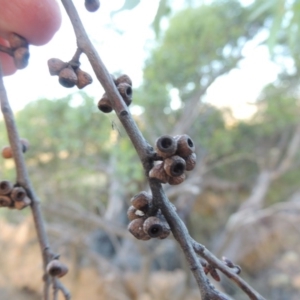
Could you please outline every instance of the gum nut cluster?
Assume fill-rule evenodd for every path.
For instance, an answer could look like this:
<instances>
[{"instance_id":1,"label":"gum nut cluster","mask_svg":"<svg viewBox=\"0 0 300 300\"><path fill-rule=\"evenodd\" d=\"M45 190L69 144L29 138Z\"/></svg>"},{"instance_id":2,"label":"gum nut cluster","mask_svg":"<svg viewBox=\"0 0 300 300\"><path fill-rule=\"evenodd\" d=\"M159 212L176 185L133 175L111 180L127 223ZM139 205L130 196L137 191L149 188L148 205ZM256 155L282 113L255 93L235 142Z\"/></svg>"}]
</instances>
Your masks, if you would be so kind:
<instances>
[{"instance_id":1,"label":"gum nut cluster","mask_svg":"<svg viewBox=\"0 0 300 300\"><path fill-rule=\"evenodd\" d=\"M169 135L164 135L157 139L156 144L156 149L157 155L162 159L150 170L149 175L150 178L155 178L162 183L168 183L171 185L177 185L183 182L186 178L185 171L189 171L193 170L196 164L196 160L195 147L194 143L188 135L184 134L173 137Z\"/></svg>"},{"instance_id":2,"label":"gum nut cluster","mask_svg":"<svg viewBox=\"0 0 300 300\"><path fill-rule=\"evenodd\" d=\"M13 152L11 147L9 146L4 146L2 149L2 156L4 159L8 159L13 157ZM27 139L23 138L21 138L20 141L22 149L22 152L25 153L29 148L29 143Z\"/></svg>"},{"instance_id":3,"label":"gum nut cluster","mask_svg":"<svg viewBox=\"0 0 300 300\"><path fill-rule=\"evenodd\" d=\"M81 65L79 63L69 62L64 62L61 60L57 58L52 58L48 60L48 66L50 74L50 75L55 76L57 75L59 78L59 83L63 86L67 88L71 88L75 86L75 85L80 89L81 89L88 85L92 83L92 77L86 72L80 69L79 65Z\"/></svg>"},{"instance_id":4,"label":"gum nut cluster","mask_svg":"<svg viewBox=\"0 0 300 300\"><path fill-rule=\"evenodd\" d=\"M10 33L8 37L8 39L12 53L15 65L17 69L24 69L28 64L30 54L29 51L29 45L26 39L19 35L15 33Z\"/></svg>"},{"instance_id":5,"label":"gum nut cluster","mask_svg":"<svg viewBox=\"0 0 300 300\"><path fill-rule=\"evenodd\" d=\"M115 79L112 75L112 78L122 98L128 107L131 104L133 91L132 90L132 82L129 76L124 74ZM99 110L100 110L105 113L110 113L113 109L111 105L110 101L106 93L104 93L104 94L100 100L99 99L98 106Z\"/></svg>"},{"instance_id":6,"label":"gum nut cluster","mask_svg":"<svg viewBox=\"0 0 300 300\"><path fill-rule=\"evenodd\" d=\"M136 238L140 240L148 240L152 238L156 238L163 239L167 238L170 233L170 228L164 217L159 210L155 216L147 216L147 213L152 202L152 195L148 193L143 191L136 195L131 199L131 205L127 212L128 217L131 222L129 223L128 228L129 232Z\"/></svg>"},{"instance_id":7,"label":"gum nut cluster","mask_svg":"<svg viewBox=\"0 0 300 300\"><path fill-rule=\"evenodd\" d=\"M31 200L27 195L27 194L24 188L19 186L14 186L10 181L4 180L0 182L0 207L7 207L12 209L14 208L20 210L30 205L31 204Z\"/></svg>"}]
</instances>

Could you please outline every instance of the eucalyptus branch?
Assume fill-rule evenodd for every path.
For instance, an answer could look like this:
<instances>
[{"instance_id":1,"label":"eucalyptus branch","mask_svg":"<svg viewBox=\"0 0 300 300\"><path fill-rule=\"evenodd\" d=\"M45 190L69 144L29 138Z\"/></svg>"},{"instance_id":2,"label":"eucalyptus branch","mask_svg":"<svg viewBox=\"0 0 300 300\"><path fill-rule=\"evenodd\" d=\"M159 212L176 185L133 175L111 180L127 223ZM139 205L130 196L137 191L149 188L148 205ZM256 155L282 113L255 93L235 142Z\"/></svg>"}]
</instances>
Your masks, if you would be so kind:
<instances>
[{"instance_id":1,"label":"eucalyptus branch","mask_svg":"<svg viewBox=\"0 0 300 300\"><path fill-rule=\"evenodd\" d=\"M41 251L43 263L44 279L43 299L46 300L50 299L49 290L51 282L50 279L50 275L46 271L46 266L53 257L54 255L50 248L45 228L45 225L40 206L40 202L33 188L30 180L22 151L21 143L13 113L8 100L3 80L3 76L1 62L0 65L0 97L1 109L4 119L10 145L12 150L16 171L16 184L21 186L25 189L28 196L31 200L30 206Z\"/></svg>"},{"instance_id":2,"label":"eucalyptus branch","mask_svg":"<svg viewBox=\"0 0 300 300\"><path fill-rule=\"evenodd\" d=\"M191 270L197 282L203 299L229 299L228 297L222 294L216 290L210 285L198 258L194 250L188 231L186 227L180 218L175 211L169 200L165 194L160 184L154 179L150 179L149 182L150 186L153 196L153 201L156 206L160 208L169 225L176 240L177 240L181 247L189 264Z\"/></svg>"},{"instance_id":3,"label":"eucalyptus branch","mask_svg":"<svg viewBox=\"0 0 300 300\"><path fill-rule=\"evenodd\" d=\"M66 300L70 300L71 299L71 295L70 293L65 287L58 279L54 277L53 280L53 300L57 300L58 298L58 293L60 290Z\"/></svg>"},{"instance_id":4,"label":"eucalyptus branch","mask_svg":"<svg viewBox=\"0 0 300 300\"><path fill-rule=\"evenodd\" d=\"M206 260L209 264L210 265L219 270L230 279L240 287L249 297L249 299L254 300L264 300L264 298L246 282L239 276L232 269L225 265L223 261L221 261L217 258L209 251L202 245L194 240L192 240L193 246L195 251L198 255Z\"/></svg>"},{"instance_id":5,"label":"eucalyptus branch","mask_svg":"<svg viewBox=\"0 0 300 300\"><path fill-rule=\"evenodd\" d=\"M87 56L92 67L97 77L104 89L112 107L118 116L139 156L143 166L145 173L147 177L157 158L152 146L145 140L130 113L126 105L118 91L116 85L106 68L97 52L89 39L75 7L71 0L61 0L73 26L77 41L77 47ZM157 179L148 178L149 184L152 194L152 198L154 210L160 210L168 223L175 238L180 245L183 251L198 285L200 290L202 300L227 300L231 298L218 291L212 286L207 277L202 266L195 250L194 243L190 236L186 227L175 211L174 207L166 196L161 184ZM250 299L264 299L258 297Z\"/></svg>"},{"instance_id":6,"label":"eucalyptus branch","mask_svg":"<svg viewBox=\"0 0 300 300\"><path fill-rule=\"evenodd\" d=\"M81 49L79 48L77 48L75 53L71 60L71 61L77 63L75 62L79 63L80 56L82 53Z\"/></svg>"},{"instance_id":7,"label":"eucalyptus branch","mask_svg":"<svg viewBox=\"0 0 300 300\"><path fill-rule=\"evenodd\" d=\"M120 95L110 75L97 52L88 37L75 7L72 1L68 0L61 0L72 23L77 40L77 46L86 54L97 77L102 85L110 100L112 106L125 129L140 158L147 175L153 165L153 158L154 154L153 149L146 141L142 135ZM153 204L158 206L161 210L170 226L174 236L182 247L188 262L198 284L203 300L224 299L229 299L211 287L190 241L187 229L181 221L171 205L164 192L160 183L155 180L149 180L150 187L153 195L154 202Z\"/></svg>"}]
</instances>

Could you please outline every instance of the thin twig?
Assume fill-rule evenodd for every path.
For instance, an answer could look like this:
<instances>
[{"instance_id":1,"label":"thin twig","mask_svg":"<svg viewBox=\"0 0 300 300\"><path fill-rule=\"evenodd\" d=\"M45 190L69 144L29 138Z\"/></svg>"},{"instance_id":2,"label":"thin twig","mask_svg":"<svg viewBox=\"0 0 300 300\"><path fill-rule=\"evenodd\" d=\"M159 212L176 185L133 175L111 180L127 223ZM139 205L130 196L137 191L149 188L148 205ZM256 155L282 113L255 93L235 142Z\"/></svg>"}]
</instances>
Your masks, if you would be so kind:
<instances>
[{"instance_id":1,"label":"thin twig","mask_svg":"<svg viewBox=\"0 0 300 300\"><path fill-rule=\"evenodd\" d=\"M94 47L90 41L86 33L76 9L72 1L68 0L61 0L71 20L77 40L77 46L85 53L89 60L98 79L102 85L110 100L111 104L124 127L136 150L147 175L153 164L153 158L154 154L153 149L145 140L133 119L126 105L120 95L111 77ZM162 188L161 184L154 180L149 180L154 200L154 205L157 205L162 211L170 225L175 237L180 244L185 254L200 289L203 300L222 299L229 299L214 289L212 289L204 272L194 251L186 228L172 208Z\"/></svg>"},{"instance_id":2,"label":"thin twig","mask_svg":"<svg viewBox=\"0 0 300 300\"><path fill-rule=\"evenodd\" d=\"M80 57L82 53L82 50L79 48L77 48L76 51L71 60L69 63L74 67L79 67L80 65Z\"/></svg>"},{"instance_id":3,"label":"thin twig","mask_svg":"<svg viewBox=\"0 0 300 300\"><path fill-rule=\"evenodd\" d=\"M219 270L235 283L248 295L251 300L266 300L255 290L246 282L231 269L227 266L222 261L218 259L209 251L202 245L194 240L192 240L193 246L195 251L198 255L206 260L209 264L210 265Z\"/></svg>"},{"instance_id":4,"label":"thin twig","mask_svg":"<svg viewBox=\"0 0 300 300\"><path fill-rule=\"evenodd\" d=\"M31 208L34 220L35 227L37 232L38 239L41 250L43 260L44 274L44 296L45 300L49 300L49 277L46 273L46 267L48 260L48 253L49 245L40 208L39 205L39 201L36 196L34 192L30 182L21 147L20 139L15 122L13 113L9 104L6 92L3 81L2 68L0 63L0 94L1 108L4 118L9 141L13 154L16 170L16 179L18 184L25 188L28 195L31 200Z\"/></svg>"},{"instance_id":5,"label":"thin twig","mask_svg":"<svg viewBox=\"0 0 300 300\"><path fill-rule=\"evenodd\" d=\"M145 140L133 119L126 105L120 95L110 75L94 47L89 39L74 5L71 0L61 0L71 21L77 40L77 45L87 56L94 71L110 100L112 106L125 129L129 137L137 152L142 163L147 177L155 159L155 154L151 145ZM186 227L177 214L166 196L161 184L156 179L149 179L149 183L153 197L153 205L160 209L168 222L174 236L180 245L184 253L198 285L201 293L202 300L228 300L229 297L216 290L211 284L206 276L195 251L193 241L190 236ZM262 297L256 299L263 299Z\"/></svg>"},{"instance_id":6,"label":"thin twig","mask_svg":"<svg viewBox=\"0 0 300 300\"><path fill-rule=\"evenodd\" d=\"M53 300L58 300L58 292L61 291L65 299L65 300L69 300L71 299L71 295L70 293L61 282L57 278L53 278Z\"/></svg>"},{"instance_id":7,"label":"thin twig","mask_svg":"<svg viewBox=\"0 0 300 300\"><path fill-rule=\"evenodd\" d=\"M153 203L159 207L170 226L170 227L175 238L177 240L181 247L189 264L191 270L198 284L201 293L202 299L212 300L215 299L226 300L230 299L225 295L215 289L210 283L206 275L194 250L189 233L184 223L179 217L175 211L173 206L165 195L164 191L159 183L154 179L150 179L149 182L150 186L153 196Z\"/></svg>"},{"instance_id":8,"label":"thin twig","mask_svg":"<svg viewBox=\"0 0 300 300\"><path fill-rule=\"evenodd\" d=\"M111 104L125 129L135 148L146 170L150 170L153 165L149 165L149 154L154 156L153 148L147 143L130 114L128 109L125 103L121 97L111 77L99 56L96 50L89 39L74 5L72 1L66 0L61 0L67 12L72 23L77 40L77 46L85 53L88 58L95 73L95 74L102 85L110 100Z\"/></svg>"},{"instance_id":9,"label":"thin twig","mask_svg":"<svg viewBox=\"0 0 300 300\"><path fill-rule=\"evenodd\" d=\"M58 294L59 290L57 285L57 281L53 276L52 280L53 294L53 300L58 300Z\"/></svg>"},{"instance_id":10,"label":"thin twig","mask_svg":"<svg viewBox=\"0 0 300 300\"><path fill-rule=\"evenodd\" d=\"M40 202L33 189L28 173L22 151L22 148L14 116L9 103L4 85L3 78L2 67L0 62L0 97L1 109L5 121L9 142L12 150L16 171L16 182L25 189L31 201L31 205L30 206L38 239L41 251L43 261L44 277L44 290L43 294L44 300L48 300L49 298L50 278L46 271L46 267L53 255L54 255L50 249L48 239L45 228L45 225L40 206Z\"/></svg>"}]
</instances>

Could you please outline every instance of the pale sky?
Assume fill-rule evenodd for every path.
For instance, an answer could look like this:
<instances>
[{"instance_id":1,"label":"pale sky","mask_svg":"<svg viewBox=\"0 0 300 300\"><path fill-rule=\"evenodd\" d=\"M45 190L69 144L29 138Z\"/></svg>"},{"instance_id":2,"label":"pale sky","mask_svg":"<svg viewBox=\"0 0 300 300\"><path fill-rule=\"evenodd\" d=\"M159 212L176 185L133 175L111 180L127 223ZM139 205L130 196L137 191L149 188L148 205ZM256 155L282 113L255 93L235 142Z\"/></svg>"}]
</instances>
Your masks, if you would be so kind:
<instances>
[{"instance_id":1,"label":"pale sky","mask_svg":"<svg viewBox=\"0 0 300 300\"><path fill-rule=\"evenodd\" d=\"M134 87L138 87L142 80L143 63L146 56L146 50L153 36L150 25L153 20L159 0L143 1L133 11L125 11L115 16L112 23L110 17L110 12L121 7L124 1L120 0L114 1L101 1L101 7L96 13L90 13L85 10L83 1L74 1L87 31L109 72L113 73L120 71L127 74L132 78ZM50 99L63 97L78 91L77 87L67 89L58 84L58 76L50 76L47 65L47 59L55 57L66 61L70 60L76 49L75 36L69 20L62 6L61 8L63 18L62 27L48 44L41 47L30 46L31 57L27 68L19 71L15 74L4 78L7 93L13 110L17 111L31 101L41 98L46 98ZM241 118L249 116L255 107L246 103L254 102L263 86L276 78L277 70L276 66L269 61L267 48L261 47L257 48L251 43L244 53L248 57L240 64L240 68L232 71L218 80L208 91L206 101L221 107L231 106L235 116ZM86 93L95 98L95 104L103 93L103 89L93 73L86 58L82 54L81 68L91 74L94 80L93 84L83 89ZM110 25L116 26L125 32L121 36ZM174 107L177 106L174 99Z\"/></svg>"},{"instance_id":2,"label":"pale sky","mask_svg":"<svg viewBox=\"0 0 300 300\"><path fill-rule=\"evenodd\" d=\"M115 16L113 20L115 26L117 25L126 31L123 35L118 34L113 28L107 28L111 24L110 15L111 11L118 9L122 6L123 1L114 0L116 1L101 1L101 7L97 12L93 13L87 12L84 7L84 1L74 1L78 10L87 32L107 68L111 73L121 71L130 75L133 81L134 86L138 86L142 78L142 70L145 53L144 49L146 42L152 35L149 25L154 17L158 1L143 1L134 11L124 12ZM62 26L51 41L46 45L40 47L30 46L30 59L28 67L11 76L5 77L5 84L11 105L14 110L18 110L31 101L41 97L54 98L60 98L78 91L77 87L69 89L62 87L58 82L58 76L50 76L47 64L47 60L54 57L67 61L71 59L76 49L76 43L73 29L62 5L60 3L63 16ZM87 94L100 99L103 93L103 89L93 73L91 68L85 56L81 56L81 68L90 73L94 80L92 84L83 89Z\"/></svg>"}]
</instances>

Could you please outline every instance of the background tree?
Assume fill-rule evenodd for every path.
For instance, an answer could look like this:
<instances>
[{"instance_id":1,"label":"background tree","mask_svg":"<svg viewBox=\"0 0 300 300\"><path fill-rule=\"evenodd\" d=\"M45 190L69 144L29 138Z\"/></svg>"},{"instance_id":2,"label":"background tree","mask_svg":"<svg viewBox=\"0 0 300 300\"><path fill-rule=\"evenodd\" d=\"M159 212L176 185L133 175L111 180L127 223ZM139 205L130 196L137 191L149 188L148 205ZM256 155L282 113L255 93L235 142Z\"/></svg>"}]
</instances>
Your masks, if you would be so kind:
<instances>
[{"instance_id":1,"label":"background tree","mask_svg":"<svg viewBox=\"0 0 300 300\"><path fill-rule=\"evenodd\" d=\"M271 29L273 16L269 6L258 13L257 2L252 6L243 6L237 1L223 1L214 1L210 4L185 3L182 11L172 12L167 31L158 30L159 19L171 12L168 1L161 1L155 22L157 39L145 64L143 84L134 92L134 105L138 106L140 113L134 116L151 144L163 133L176 134L187 133L194 138L197 148L198 163L196 169L180 187L166 187L166 192L175 204L181 217L188 223L193 236L215 251L220 256L225 255L242 265L244 276L249 276L251 282L266 298L279 299L297 297L299 289L294 272L286 261L293 255L294 262L298 262L297 250L299 246L296 228L298 222L298 173L300 132L298 118L298 80L297 57L291 49L288 39L279 39L273 61L280 63L293 59L293 68L284 63L277 81L265 88L257 102L257 111L250 120L236 120L229 110L221 110L205 102L206 91L220 77L238 66L243 57L243 48L262 31ZM76 253L77 267L83 262L83 252L92 260L94 250L100 254L96 259L101 267L105 265L101 257L109 258L110 267L125 274L140 270L149 275L149 270L170 270L186 268L184 261L176 256L176 245L171 239L158 243L152 240L146 247L132 240L122 229L126 223L126 210L130 199L136 192L147 188L143 173L126 136L114 116L100 117L95 108L94 99L82 93L82 105L74 106L71 97L54 101L43 99L32 103L16 115L22 136L30 138L31 146L27 158L34 184L46 200L45 206L50 229L57 234L57 221L65 229L58 232L66 240L65 232L71 232L70 225L76 225L76 237L62 246L62 253L67 253L74 245L75 239L81 242L81 250ZM227 293L239 300L243 297L238 290L226 281L222 281L223 287ZM150 287L145 283L130 299L136 299L147 294L156 299ZM2 172L3 177L9 177L11 170L8 161ZM193 279L183 280L187 287L193 286ZM9 218L13 217L12 212L1 212ZM4 134L2 129L0 139L5 144ZM187 300L187 293L180 293L181 297ZM84 243L87 233L90 238L88 243ZM70 209L73 214L65 214Z\"/></svg>"}]
</instances>

